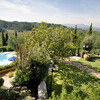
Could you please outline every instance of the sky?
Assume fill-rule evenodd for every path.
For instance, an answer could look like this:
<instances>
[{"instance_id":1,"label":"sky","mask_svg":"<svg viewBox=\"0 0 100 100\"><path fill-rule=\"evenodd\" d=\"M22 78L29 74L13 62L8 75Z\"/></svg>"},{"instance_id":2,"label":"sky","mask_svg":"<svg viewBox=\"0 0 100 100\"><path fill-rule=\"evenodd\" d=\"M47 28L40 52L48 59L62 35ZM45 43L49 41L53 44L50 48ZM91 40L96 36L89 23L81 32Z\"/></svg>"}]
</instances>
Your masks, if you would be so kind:
<instances>
[{"instance_id":1,"label":"sky","mask_svg":"<svg viewBox=\"0 0 100 100\"><path fill-rule=\"evenodd\" d=\"M93 26L98 27L100 28L100 0L0 0L0 18L1 20L12 21L19 21L36 22L40 22L42 21L50 23L61 24L81 24L90 25L92 22Z\"/></svg>"}]
</instances>

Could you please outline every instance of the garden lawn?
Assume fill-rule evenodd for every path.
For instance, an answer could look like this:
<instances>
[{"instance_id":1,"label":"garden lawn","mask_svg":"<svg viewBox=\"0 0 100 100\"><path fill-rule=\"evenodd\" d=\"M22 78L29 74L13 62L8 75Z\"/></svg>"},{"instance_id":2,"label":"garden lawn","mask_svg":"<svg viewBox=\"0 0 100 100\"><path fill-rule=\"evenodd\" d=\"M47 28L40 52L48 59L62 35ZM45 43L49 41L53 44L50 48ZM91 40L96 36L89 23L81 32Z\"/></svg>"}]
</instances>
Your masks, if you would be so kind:
<instances>
[{"instance_id":1,"label":"garden lawn","mask_svg":"<svg viewBox=\"0 0 100 100\"><path fill-rule=\"evenodd\" d=\"M73 61L81 63L81 64L93 69L99 72L100 72L100 56L95 56L97 55L91 57L91 61L87 61L82 58L78 59L80 60L71 59L71 61Z\"/></svg>"},{"instance_id":2,"label":"garden lawn","mask_svg":"<svg viewBox=\"0 0 100 100\"><path fill-rule=\"evenodd\" d=\"M76 67L72 66L68 64L63 63L59 63L59 67L60 67L58 72L54 72L53 79L52 91L55 91L55 94L58 95L61 93L62 86L63 84L66 88L68 94L71 94L72 92L76 94L76 95L80 95L81 96L81 100L86 100L84 99L89 100L87 99L91 100L89 99L94 100L100 100L100 79L97 78L91 74L85 71L86 70L79 69Z\"/></svg>"}]
</instances>

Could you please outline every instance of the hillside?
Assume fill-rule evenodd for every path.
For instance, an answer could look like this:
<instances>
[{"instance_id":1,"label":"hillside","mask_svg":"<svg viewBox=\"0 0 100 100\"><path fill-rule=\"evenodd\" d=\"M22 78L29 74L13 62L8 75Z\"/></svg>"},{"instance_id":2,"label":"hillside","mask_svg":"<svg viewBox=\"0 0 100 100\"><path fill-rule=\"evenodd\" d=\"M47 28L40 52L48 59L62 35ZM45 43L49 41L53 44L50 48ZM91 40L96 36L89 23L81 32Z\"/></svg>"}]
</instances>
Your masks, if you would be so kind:
<instances>
[{"instance_id":1,"label":"hillside","mask_svg":"<svg viewBox=\"0 0 100 100\"><path fill-rule=\"evenodd\" d=\"M9 30L7 31L12 30L16 30L20 32L26 31L30 31L30 29L31 31L33 24L36 28L39 23L37 22L24 22L12 21L14 22L0 20L0 32L3 30ZM87 30L89 29L89 26L87 25L81 24L77 24L78 29ZM60 24L59 24L47 23L48 27L51 26L58 27L62 25ZM64 27L70 27L74 28L76 26L73 24L64 24ZM93 27L94 32L95 31L99 31L100 33L100 28L96 27Z\"/></svg>"},{"instance_id":2,"label":"hillside","mask_svg":"<svg viewBox=\"0 0 100 100\"><path fill-rule=\"evenodd\" d=\"M31 30L33 25L36 27L39 23L37 22L22 22L14 21L12 22L0 20L0 31L1 33L2 29L7 30L16 30L20 32L24 31L28 31ZM58 27L62 25L60 24L54 24L48 23L48 25L47 23L48 27L52 25L55 27L58 26Z\"/></svg>"},{"instance_id":3,"label":"hillside","mask_svg":"<svg viewBox=\"0 0 100 100\"><path fill-rule=\"evenodd\" d=\"M22 31L27 30L31 30L32 26L34 23L22 22L16 22L18 21L11 22L0 20L0 28L11 30L15 30Z\"/></svg>"}]
</instances>

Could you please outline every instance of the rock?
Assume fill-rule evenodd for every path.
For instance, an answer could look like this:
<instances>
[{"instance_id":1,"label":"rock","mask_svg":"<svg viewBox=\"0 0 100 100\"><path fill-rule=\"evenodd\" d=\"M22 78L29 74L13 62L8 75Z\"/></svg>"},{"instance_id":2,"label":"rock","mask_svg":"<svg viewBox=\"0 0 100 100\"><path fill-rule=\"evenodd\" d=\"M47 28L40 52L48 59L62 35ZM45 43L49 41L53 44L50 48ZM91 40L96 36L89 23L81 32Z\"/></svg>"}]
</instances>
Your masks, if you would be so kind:
<instances>
[{"instance_id":1,"label":"rock","mask_svg":"<svg viewBox=\"0 0 100 100\"><path fill-rule=\"evenodd\" d=\"M25 97L27 95L27 91L25 90L24 90L20 92L20 95Z\"/></svg>"},{"instance_id":2,"label":"rock","mask_svg":"<svg viewBox=\"0 0 100 100\"><path fill-rule=\"evenodd\" d=\"M28 87L24 86L20 89L23 90L27 90L27 88Z\"/></svg>"},{"instance_id":3,"label":"rock","mask_svg":"<svg viewBox=\"0 0 100 100\"><path fill-rule=\"evenodd\" d=\"M19 85L18 87L14 87L13 90L16 91L20 91L21 89L21 87Z\"/></svg>"},{"instance_id":4,"label":"rock","mask_svg":"<svg viewBox=\"0 0 100 100\"><path fill-rule=\"evenodd\" d=\"M24 87L21 87L20 95L25 96L31 96L31 90L29 90L26 86L22 86Z\"/></svg>"},{"instance_id":5,"label":"rock","mask_svg":"<svg viewBox=\"0 0 100 100\"><path fill-rule=\"evenodd\" d=\"M46 85L45 81L42 81L38 87L38 98L41 99L46 99L47 97L47 92Z\"/></svg>"}]
</instances>

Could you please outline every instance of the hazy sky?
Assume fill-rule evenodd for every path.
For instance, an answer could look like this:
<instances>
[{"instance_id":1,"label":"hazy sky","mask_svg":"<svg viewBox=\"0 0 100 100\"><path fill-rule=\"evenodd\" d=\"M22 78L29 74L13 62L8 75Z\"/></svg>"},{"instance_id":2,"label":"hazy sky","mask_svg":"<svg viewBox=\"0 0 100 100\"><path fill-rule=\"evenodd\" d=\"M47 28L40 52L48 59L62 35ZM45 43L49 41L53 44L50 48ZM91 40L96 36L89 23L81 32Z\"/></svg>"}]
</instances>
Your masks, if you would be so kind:
<instances>
[{"instance_id":1,"label":"hazy sky","mask_svg":"<svg viewBox=\"0 0 100 100\"><path fill-rule=\"evenodd\" d=\"M0 19L10 21L22 21L39 22L43 21L47 22L61 24L83 24L90 25L92 22L94 27L95 26L100 27L100 0L0 0Z\"/></svg>"}]
</instances>

